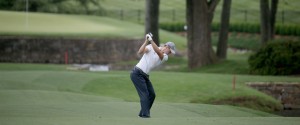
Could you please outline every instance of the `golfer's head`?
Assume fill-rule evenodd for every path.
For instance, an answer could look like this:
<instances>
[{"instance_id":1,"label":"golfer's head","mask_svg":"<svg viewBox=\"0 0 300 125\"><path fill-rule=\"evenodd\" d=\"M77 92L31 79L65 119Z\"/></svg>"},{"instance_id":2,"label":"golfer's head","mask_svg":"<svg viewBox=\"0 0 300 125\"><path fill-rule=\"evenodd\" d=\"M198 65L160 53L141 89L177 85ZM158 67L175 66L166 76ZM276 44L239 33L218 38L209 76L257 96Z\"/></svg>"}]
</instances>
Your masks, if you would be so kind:
<instances>
[{"instance_id":1,"label":"golfer's head","mask_svg":"<svg viewBox=\"0 0 300 125\"><path fill-rule=\"evenodd\" d=\"M166 43L165 43L163 48L163 52L167 54L171 54L171 53L175 55L176 51L175 53L176 50L175 45L173 42L168 42Z\"/></svg>"}]
</instances>

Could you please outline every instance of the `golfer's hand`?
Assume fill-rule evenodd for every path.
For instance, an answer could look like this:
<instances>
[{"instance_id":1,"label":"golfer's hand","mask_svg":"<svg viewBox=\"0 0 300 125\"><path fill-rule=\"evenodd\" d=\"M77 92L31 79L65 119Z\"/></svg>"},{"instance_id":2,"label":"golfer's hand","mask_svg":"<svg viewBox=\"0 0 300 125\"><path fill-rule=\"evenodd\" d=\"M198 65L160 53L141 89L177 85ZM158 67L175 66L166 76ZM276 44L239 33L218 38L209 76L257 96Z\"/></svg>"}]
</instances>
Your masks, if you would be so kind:
<instances>
[{"instance_id":1,"label":"golfer's hand","mask_svg":"<svg viewBox=\"0 0 300 125\"><path fill-rule=\"evenodd\" d=\"M150 33L148 34L146 34L146 38L148 42L150 42L154 39L152 39L152 34Z\"/></svg>"}]
</instances>

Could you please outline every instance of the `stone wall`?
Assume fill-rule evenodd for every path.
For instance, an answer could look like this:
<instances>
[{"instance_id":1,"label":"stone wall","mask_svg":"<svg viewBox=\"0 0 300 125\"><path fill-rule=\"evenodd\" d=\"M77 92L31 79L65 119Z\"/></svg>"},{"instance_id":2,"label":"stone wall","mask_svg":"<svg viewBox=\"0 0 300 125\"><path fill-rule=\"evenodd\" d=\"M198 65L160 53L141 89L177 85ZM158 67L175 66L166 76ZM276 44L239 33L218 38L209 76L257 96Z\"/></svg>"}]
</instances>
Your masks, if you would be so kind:
<instances>
[{"instance_id":1,"label":"stone wall","mask_svg":"<svg viewBox=\"0 0 300 125\"><path fill-rule=\"evenodd\" d=\"M112 63L120 61L125 61L135 59L137 58L136 52L141 44L142 40L111 40L89 39L75 39L53 38L40 38L18 37L5 37L1 36L0 39L0 62L6 62L29 63L65 63L65 54L67 51L68 57L68 63L84 63L103 64Z\"/></svg>"},{"instance_id":2,"label":"stone wall","mask_svg":"<svg viewBox=\"0 0 300 125\"><path fill-rule=\"evenodd\" d=\"M267 94L273 97L278 100L283 104L284 108L300 108L300 83L295 83L297 82L292 83L292 82L287 83L281 82L253 82L249 83L245 83L249 86Z\"/></svg>"}]
</instances>

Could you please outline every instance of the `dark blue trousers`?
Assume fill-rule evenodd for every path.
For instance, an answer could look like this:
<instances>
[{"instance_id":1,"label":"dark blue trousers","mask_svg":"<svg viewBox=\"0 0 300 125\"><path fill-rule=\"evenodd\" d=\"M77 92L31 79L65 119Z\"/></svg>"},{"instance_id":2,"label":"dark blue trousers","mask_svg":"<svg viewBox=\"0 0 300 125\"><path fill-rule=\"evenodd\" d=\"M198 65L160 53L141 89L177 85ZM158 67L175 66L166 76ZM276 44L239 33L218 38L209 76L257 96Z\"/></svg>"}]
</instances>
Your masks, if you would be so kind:
<instances>
[{"instance_id":1,"label":"dark blue trousers","mask_svg":"<svg viewBox=\"0 0 300 125\"><path fill-rule=\"evenodd\" d=\"M155 99L155 92L152 85L151 81L149 79L149 75L148 75L142 71L142 70L137 67L135 67L132 71L130 76L133 83L137 91L140 98L141 109L139 115L141 117L149 117L150 115L150 110Z\"/></svg>"}]
</instances>

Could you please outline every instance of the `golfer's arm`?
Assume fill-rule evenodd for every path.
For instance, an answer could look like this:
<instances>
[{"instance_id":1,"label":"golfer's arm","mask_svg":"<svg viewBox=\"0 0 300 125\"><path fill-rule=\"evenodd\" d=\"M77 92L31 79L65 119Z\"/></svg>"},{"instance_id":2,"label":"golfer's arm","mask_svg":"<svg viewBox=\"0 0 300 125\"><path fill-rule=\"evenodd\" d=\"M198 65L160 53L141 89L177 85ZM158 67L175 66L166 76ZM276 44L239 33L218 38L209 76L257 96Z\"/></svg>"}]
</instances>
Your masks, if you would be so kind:
<instances>
[{"instance_id":1,"label":"golfer's arm","mask_svg":"<svg viewBox=\"0 0 300 125\"><path fill-rule=\"evenodd\" d=\"M163 54L153 40L152 39L151 44L154 50L158 55L161 61L163 59L164 55Z\"/></svg>"},{"instance_id":2,"label":"golfer's arm","mask_svg":"<svg viewBox=\"0 0 300 125\"><path fill-rule=\"evenodd\" d=\"M138 56L139 54L139 56L147 52L147 51L146 47L148 42L147 41L146 39L145 41L141 47L139 49L137 53Z\"/></svg>"}]
</instances>

